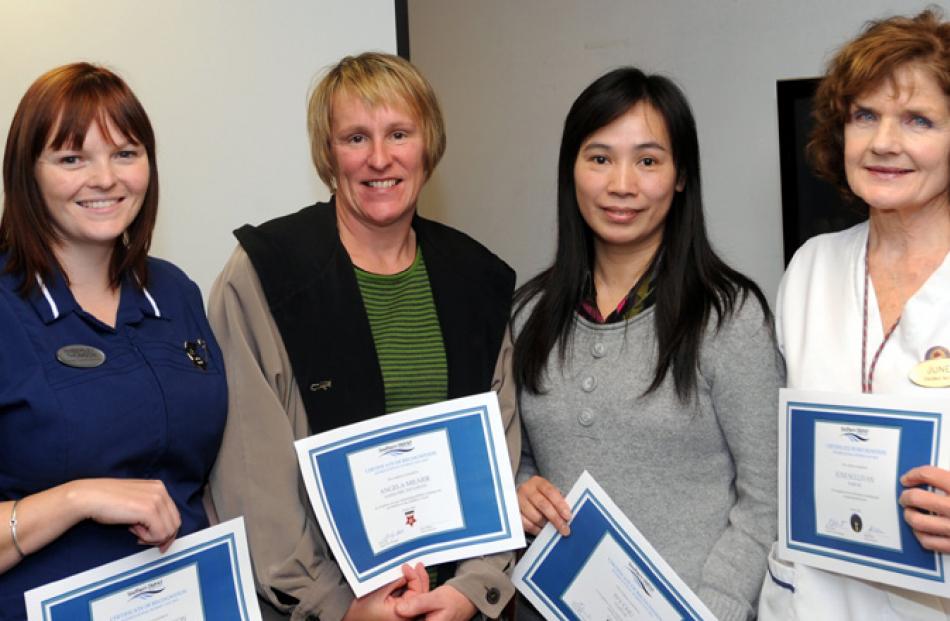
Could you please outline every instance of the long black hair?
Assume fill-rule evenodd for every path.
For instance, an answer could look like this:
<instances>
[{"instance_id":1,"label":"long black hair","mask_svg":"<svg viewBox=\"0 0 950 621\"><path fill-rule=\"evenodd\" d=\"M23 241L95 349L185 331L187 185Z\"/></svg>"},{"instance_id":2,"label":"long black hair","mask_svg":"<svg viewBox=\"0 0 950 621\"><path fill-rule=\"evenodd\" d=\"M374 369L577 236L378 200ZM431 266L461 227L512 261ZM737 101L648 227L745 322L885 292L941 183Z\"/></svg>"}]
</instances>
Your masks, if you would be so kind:
<instances>
[{"instance_id":1,"label":"long black hair","mask_svg":"<svg viewBox=\"0 0 950 621\"><path fill-rule=\"evenodd\" d=\"M618 118L642 101L649 104L665 119L678 179L686 186L676 194L663 226L663 236L656 260L655 313L658 358L653 379L646 394L658 389L671 369L678 398L686 402L695 391L701 341L712 311L716 313L716 327L752 294L762 307L767 324L772 320L765 297L754 282L725 264L712 249L706 234L702 201L698 139L693 115L683 92L667 77L646 74L633 66L610 71L592 83L575 100L565 120L558 163L558 241L554 263L519 289L515 295L515 316L532 300L537 300L515 341L514 373L522 388L536 394L543 391L542 382L549 356L557 342L559 363L564 363L576 319L575 313L594 265L593 233L579 212L574 177L575 160L585 139Z\"/></svg>"}]
</instances>

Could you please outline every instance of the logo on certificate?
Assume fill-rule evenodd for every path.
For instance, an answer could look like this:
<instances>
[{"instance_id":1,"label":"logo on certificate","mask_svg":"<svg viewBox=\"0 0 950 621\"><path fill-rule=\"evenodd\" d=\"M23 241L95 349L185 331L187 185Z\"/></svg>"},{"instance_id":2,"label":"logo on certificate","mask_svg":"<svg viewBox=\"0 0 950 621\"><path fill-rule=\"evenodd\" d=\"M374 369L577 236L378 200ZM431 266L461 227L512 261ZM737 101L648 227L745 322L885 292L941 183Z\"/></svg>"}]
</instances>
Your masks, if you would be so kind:
<instances>
[{"instance_id":1,"label":"logo on certificate","mask_svg":"<svg viewBox=\"0 0 950 621\"><path fill-rule=\"evenodd\" d=\"M414 510L410 510L405 512L406 520L406 524L411 527L415 524L416 520L414 514Z\"/></svg>"},{"instance_id":2,"label":"logo on certificate","mask_svg":"<svg viewBox=\"0 0 950 621\"><path fill-rule=\"evenodd\" d=\"M647 597L652 597L655 588L651 583L632 563L628 562L627 568L634 577L642 590Z\"/></svg>"},{"instance_id":3,"label":"logo on certificate","mask_svg":"<svg viewBox=\"0 0 950 621\"><path fill-rule=\"evenodd\" d=\"M855 443L860 442L868 442L869 438L869 430L865 428L844 426L842 429L842 436Z\"/></svg>"},{"instance_id":4,"label":"logo on certificate","mask_svg":"<svg viewBox=\"0 0 950 621\"><path fill-rule=\"evenodd\" d=\"M393 456L397 457L412 452L414 448L412 439L407 439L394 443L384 445L378 449L381 456Z\"/></svg>"},{"instance_id":5,"label":"logo on certificate","mask_svg":"<svg viewBox=\"0 0 950 621\"><path fill-rule=\"evenodd\" d=\"M165 591L165 587L162 579L158 579L131 589L127 593L129 601L138 599L141 600L147 600Z\"/></svg>"}]
</instances>

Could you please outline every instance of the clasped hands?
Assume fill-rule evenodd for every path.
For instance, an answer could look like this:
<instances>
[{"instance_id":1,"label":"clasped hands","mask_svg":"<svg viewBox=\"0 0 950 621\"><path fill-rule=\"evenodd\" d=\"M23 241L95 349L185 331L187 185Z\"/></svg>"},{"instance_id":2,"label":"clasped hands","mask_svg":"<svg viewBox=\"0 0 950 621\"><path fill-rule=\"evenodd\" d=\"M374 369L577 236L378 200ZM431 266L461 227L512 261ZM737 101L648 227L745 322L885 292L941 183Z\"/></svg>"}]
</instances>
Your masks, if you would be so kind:
<instances>
[{"instance_id":1,"label":"clasped hands","mask_svg":"<svg viewBox=\"0 0 950 621\"><path fill-rule=\"evenodd\" d=\"M429 575L422 563L417 563L414 567L406 564L402 566L403 577L353 601L342 621L394 621L423 618L427 621L468 621L476 614L475 606L456 589L446 584L430 591Z\"/></svg>"}]
</instances>

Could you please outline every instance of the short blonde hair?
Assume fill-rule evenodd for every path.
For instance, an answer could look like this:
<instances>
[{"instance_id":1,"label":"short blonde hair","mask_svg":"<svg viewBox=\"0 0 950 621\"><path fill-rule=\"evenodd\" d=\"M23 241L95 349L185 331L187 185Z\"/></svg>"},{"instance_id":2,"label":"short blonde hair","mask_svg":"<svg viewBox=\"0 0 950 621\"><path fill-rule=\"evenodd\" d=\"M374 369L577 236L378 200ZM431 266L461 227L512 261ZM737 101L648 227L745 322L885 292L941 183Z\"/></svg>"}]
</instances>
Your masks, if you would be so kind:
<instances>
[{"instance_id":1,"label":"short blonde hair","mask_svg":"<svg viewBox=\"0 0 950 621\"><path fill-rule=\"evenodd\" d=\"M412 64L398 56L375 52L367 52L356 56L348 56L328 70L311 92L308 107L308 128L313 162L321 179L332 191L336 192L336 164L331 151L332 101L337 93L346 93L360 97L371 107L384 106L404 107L415 116L420 123L424 140L424 163L427 179L431 174L443 155L446 147L445 127L440 107L431 85Z\"/></svg>"}]
</instances>

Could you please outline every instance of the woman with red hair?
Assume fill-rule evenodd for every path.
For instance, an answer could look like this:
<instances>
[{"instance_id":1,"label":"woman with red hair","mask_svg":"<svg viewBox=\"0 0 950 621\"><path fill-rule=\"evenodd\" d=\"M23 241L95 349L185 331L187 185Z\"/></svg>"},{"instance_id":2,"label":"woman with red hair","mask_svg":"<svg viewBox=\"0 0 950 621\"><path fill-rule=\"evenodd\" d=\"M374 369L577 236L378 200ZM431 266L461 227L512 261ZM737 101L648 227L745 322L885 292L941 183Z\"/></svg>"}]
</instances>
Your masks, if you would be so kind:
<instances>
[{"instance_id":1,"label":"woman with red hair","mask_svg":"<svg viewBox=\"0 0 950 621\"><path fill-rule=\"evenodd\" d=\"M846 231L814 237L795 254L781 283L776 309L777 335L787 363L788 386L800 389L910 395L950 396L950 384L925 388L911 381L912 370L928 357L950 346L950 73L950 25L929 9L913 18L897 17L872 23L833 57L815 98L816 125L809 147L819 174L836 184L845 197L868 214L868 220ZM773 557L764 583L759 612L762 619L804 620L885 619L944 620L950 618L950 601L800 565L784 564ZM901 476L903 516L924 549L950 552L950 499L921 487L928 486L950 492L950 472L927 465L909 470Z\"/></svg>"},{"instance_id":2,"label":"woman with red hair","mask_svg":"<svg viewBox=\"0 0 950 621\"><path fill-rule=\"evenodd\" d=\"M147 256L157 212L158 184L154 135L146 113L128 86L113 72L82 62L53 69L36 80L20 102L9 131L3 163L4 204L0 228L0 536L0 620L25 620L24 591L140 551L142 545L169 546L174 538L208 526L201 494L218 450L226 416L227 394L220 353L206 320L198 287L172 264Z\"/></svg>"}]
</instances>

